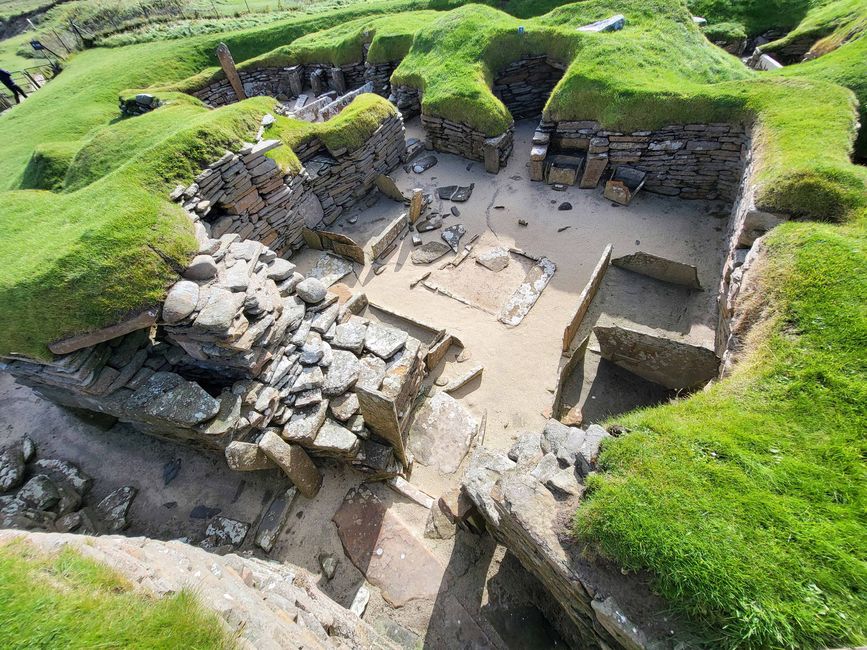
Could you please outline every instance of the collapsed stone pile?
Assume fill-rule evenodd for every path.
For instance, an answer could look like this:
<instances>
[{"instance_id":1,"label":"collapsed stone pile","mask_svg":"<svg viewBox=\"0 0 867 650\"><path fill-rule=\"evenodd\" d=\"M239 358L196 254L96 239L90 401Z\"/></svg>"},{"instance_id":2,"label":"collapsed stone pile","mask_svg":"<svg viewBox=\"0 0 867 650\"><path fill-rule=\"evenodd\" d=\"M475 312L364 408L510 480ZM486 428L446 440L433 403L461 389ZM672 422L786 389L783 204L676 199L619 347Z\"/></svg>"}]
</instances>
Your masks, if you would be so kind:
<instances>
[{"instance_id":1,"label":"collapsed stone pile","mask_svg":"<svg viewBox=\"0 0 867 650\"><path fill-rule=\"evenodd\" d=\"M122 487L112 492L92 507L86 502L93 483L93 479L75 465L65 460L43 458L38 460L36 444L28 437L24 438L0 450L0 528L11 528L90 534L119 532L127 526L127 513L138 491L133 487Z\"/></svg>"}]
</instances>

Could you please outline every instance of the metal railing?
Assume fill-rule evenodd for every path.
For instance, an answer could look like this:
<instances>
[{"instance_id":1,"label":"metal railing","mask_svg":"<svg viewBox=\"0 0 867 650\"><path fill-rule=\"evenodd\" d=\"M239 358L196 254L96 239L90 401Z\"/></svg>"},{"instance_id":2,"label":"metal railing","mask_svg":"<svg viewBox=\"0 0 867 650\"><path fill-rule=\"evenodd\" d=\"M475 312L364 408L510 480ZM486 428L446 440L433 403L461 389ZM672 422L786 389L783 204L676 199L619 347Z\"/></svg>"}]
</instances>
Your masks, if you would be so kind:
<instances>
[{"instance_id":1,"label":"metal railing","mask_svg":"<svg viewBox=\"0 0 867 650\"><path fill-rule=\"evenodd\" d=\"M14 82L29 94L38 90L57 75L60 71L60 67L56 64L46 63L40 65L34 66L11 72L12 77ZM16 103L13 94L7 90L5 86L0 85L0 112L4 111L12 106Z\"/></svg>"}]
</instances>

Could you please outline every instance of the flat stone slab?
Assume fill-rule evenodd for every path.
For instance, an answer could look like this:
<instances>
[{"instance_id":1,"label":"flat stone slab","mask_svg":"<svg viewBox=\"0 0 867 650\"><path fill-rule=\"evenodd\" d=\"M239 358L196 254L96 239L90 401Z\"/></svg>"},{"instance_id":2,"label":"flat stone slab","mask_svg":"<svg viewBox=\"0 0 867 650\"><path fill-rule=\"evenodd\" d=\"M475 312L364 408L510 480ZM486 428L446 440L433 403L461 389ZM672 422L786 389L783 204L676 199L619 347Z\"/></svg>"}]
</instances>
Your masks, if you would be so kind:
<instances>
[{"instance_id":1,"label":"flat stone slab","mask_svg":"<svg viewBox=\"0 0 867 650\"><path fill-rule=\"evenodd\" d=\"M346 554L357 568L364 574L367 581L379 588L384 599L393 607L401 607L415 599L436 599L446 570L402 520L364 485L349 491L333 519Z\"/></svg>"},{"instance_id":2,"label":"flat stone slab","mask_svg":"<svg viewBox=\"0 0 867 650\"><path fill-rule=\"evenodd\" d=\"M452 250L449 245L437 241L433 241L424 244L413 251L411 255L411 261L415 264L421 265L424 264L429 264L439 259Z\"/></svg>"},{"instance_id":3,"label":"flat stone slab","mask_svg":"<svg viewBox=\"0 0 867 650\"><path fill-rule=\"evenodd\" d=\"M611 260L612 265L662 281L696 290L702 289L695 266L671 260L640 251L634 254L616 258Z\"/></svg>"},{"instance_id":4,"label":"flat stone slab","mask_svg":"<svg viewBox=\"0 0 867 650\"><path fill-rule=\"evenodd\" d=\"M442 232L441 237L449 246L453 252L457 253L459 248L461 238L466 234L466 228L461 224L456 224L447 228Z\"/></svg>"},{"instance_id":5,"label":"flat stone slab","mask_svg":"<svg viewBox=\"0 0 867 650\"><path fill-rule=\"evenodd\" d=\"M367 328L364 345L366 349L381 358L386 360L392 357L404 347L408 338L408 334L404 331L394 328L372 323Z\"/></svg>"},{"instance_id":6,"label":"flat stone slab","mask_svg":"<svg viewBox=\"0 0 867 650\"><path fill-rule=\"evenodd\" d=\"M344 258L326 253L320 256L313 268L312 268L306 276L320 280L326 287L330 287L353 270L352 263Z\"/></svg>"},{"instance_id":7,"label":"flat stone slab","mask_svg":"<svg viewBox=\"0 0 867 650\"><path fill-rule=\"evenodd\" d=\"M418 462L426 466L430 466L445 474L454 473L462 462L479 427L477 420L455 399L444 393L438 393L424 403L417 413L411 426L409 437L409 447Z\"/></svg>"},{"instance_id":8,"label":"flat stone slab","mask_svg":"<svg viewBox=\"0 0 867 650\"><path fill-rule=\"evenodd\" d=\"M285 526L287 522L291 507L297 493L297 488L293 486L274 497L262 516L255 537L255 543L267 553L271 551Z\"/></svg>"},{"instance_id":9,"label":"flat stone slab","mask_svg":"<svg viewBox=\"0 0 867 650\"><path fill-rule=\"evenodd\" d=\"M542 257L528 272L523 282L503 306L498 317L499 321L510 327L517 326L529 312L556 271L556 265L548 258Z\"/></svg>"},{"instance_id":10,"label":"flat stone slab","mask_svg":"<svg viewBox=\"0 0 867 650\"><path fill-rule=\"evenodd\" d=\"M494 247L479 253L476 257L476 263L494 272L498 272L503 270L509 265L511 258L508 249L501 247Z\"/></svg>"},{"instance_id":11,"label":"flat stone slab","mask_svg":"<svg viewBox=\"0 0 867 650\"><path fill-rule=\"evenodd\" d=\"M344 393L355 384L359 376L360 366L358 359L353 353L343 350L334 350L332 362L327 370L322 388L324 394L330 396L336 396Z\"/></svg>"}]
</instances>

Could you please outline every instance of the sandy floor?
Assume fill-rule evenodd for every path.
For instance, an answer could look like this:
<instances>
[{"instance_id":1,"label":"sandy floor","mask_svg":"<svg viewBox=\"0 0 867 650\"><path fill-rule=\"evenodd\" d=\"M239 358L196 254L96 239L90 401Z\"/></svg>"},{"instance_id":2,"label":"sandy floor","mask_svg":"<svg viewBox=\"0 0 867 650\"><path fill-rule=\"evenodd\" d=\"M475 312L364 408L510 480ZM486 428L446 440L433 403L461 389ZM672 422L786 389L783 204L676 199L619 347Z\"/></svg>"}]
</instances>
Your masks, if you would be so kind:
<instances>
[{"instance_id":1,"label":"sandy floor","mask_svg":"<svg viewBox=\"0 0 867 650\"><path fill-rule=\"evenodd\" d=\"M557 263L557 272L522 324L511 329L496 321L498 307L520 282L529 263L515 254L509 267L497 275L467 259L458 269L437 271L450 255L424 267L410 262L413 246L408 236L386 260L386 271L374 276L370 264L342 281L363 288L372 302L455 332L471 353L471 362L484 365L483 379L460 397L477 416L487 411L486 446L507 449L521 431L541 427L555 387L563 330L585 285L606 244L613 243L613 257L643 251L697 266L702 285L711 289L686 299L676 290L648 295L639 276L617 269L610 269L616 290L606 291L607 313L638 324L682 334L696 342L712 340L716 314L714 302L721 266L725 208L721 204L696 201L678 201L643 192L627 207L617 206L601 197L602 189L584 190L572 187L562 193L529 180L527 162L535 121L519 122L515 136L515 151L507 168L495 176L485 172L482 164L451 155L434 153L439 163L420 175L398 169L391 175L405 195L417 186L434 195L433 211L448 214L455 205L461 216L447 216L443 227L460 223L467 229L462 244L479 234L476 251L490 244L519 248L535 256L545 256ZM372 207L359 207L339 219L330 229L347 234L364 246L407 208L382 196ZM409 283L432 270L431 280L477 302L477 308ZM476 184L470 201L458 204L436 198L437 186ZM311 266L321 253L306 250L294 258L302 272ZM422 137L416 119L407 126L408 136ZM424 242L440 240L440 230L421 234ZM573 210L558 211L561 202L571 202ZM454 374L458 369L446 367L442 372ZM517 219L525 219L529 225L522 228Z\"/></svg>"},{"instance_id":2,"label":"sandy floor","mask_svg":"<svg viewBox=\"0 0 867 650\"><path fill-rule=\"evenodd\" d=\"M507 449L521 431L541 428L554 391L564 326L606 243L614 244L614 257L641 250L698 266L701 283L713 290L687 298L649 293L628 272L612 269L589 318L613 317L678 333L700 342L710 336L716 318L712 301L722 261L723 220L714 215L722 211L721 205L670 200L643 193L628 207L617 207L602 198L601 189L556 191L528 180L527 160L534 123L525 121L517 126L515 152L508 167L497 176L485 173L482 164L439 153L437 165L420 175L398 169L393 178L406 194L416 186L434 194L437 186L476 183L470 201L459 204L434 199L433 210L447 214L454 204L462 214L445 218L445 226L460 223L467 229L462 245L479 234L476 252L491 246L515 247L555 261L558 271L524 321L512 330L497 321L496 314L533 263L515 254L506 270L496 274L468 259L457 269L437 270L451 255L425 267L410 262L413 245L407 237L386 261L386 271L376 276L370 264L343 279L348 285L363 288L373 303L450 331L462 340L471 358L459 365L453 348L444 365L427 380L430 386L441 372L450 377L472 364L483 364L484 375L453 395L478 417L487 414L485 446ZM141 491L132 508L129 534L201 540L206 522L188 517L196 504L218 509L226 516L254 523L270 497L286 483L273 472L242 474L227 471L222 457L148 438L123 425L100 424L44 401L0 373L0 447L28 432L39 443L41 457L55 456L75 462L95 478L94 495L100 497L122 485L136 485ZM447 541L422 538L428 511L377 483L372 489L450 572L436 599L416 600L397 610L390 608L374 587L365 619L384 630L398 624L407 630L405 647L458 647L479 628L497 648L557 647L556 636L528 600L536 584L512 557L489 540L462 533ZM319 572L319 554L331 553L340 560L334 579L320 579L321 589L348 607L365 576L346 558L332 518L347 492L363 479L347 467L325 467L323 488L315 500L295 499L289 525L270 556ZM649 387L625 379L590 353L573 390L590 422L660 397ZM366 244L406 208L381 196L371 207L358 207L330 227ZM447 476L417 464L411 481L436 498L458 482L463 470ZM429 271L434 282L463 297L470 305L410 283ZM163 465L176 458L182 459L181 472L168 486L163 484ZM307 250L293 258L302 272L310 269L322 253ZM440 240L440 230L421 235L425 241ZM419 137L418 123L412 123L408 135ZM570 211L556 209L564 200L573 204ZM462 608L456 613L453 595Z\"/></svg>"}]
</instances>

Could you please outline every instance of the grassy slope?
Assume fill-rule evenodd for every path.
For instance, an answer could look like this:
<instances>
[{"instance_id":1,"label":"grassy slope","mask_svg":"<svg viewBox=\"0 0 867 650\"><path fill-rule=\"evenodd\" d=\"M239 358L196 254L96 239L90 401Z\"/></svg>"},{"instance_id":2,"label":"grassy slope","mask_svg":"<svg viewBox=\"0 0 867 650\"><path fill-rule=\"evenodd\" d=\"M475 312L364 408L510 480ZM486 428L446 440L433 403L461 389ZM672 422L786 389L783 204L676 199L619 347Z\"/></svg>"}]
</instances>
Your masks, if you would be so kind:
<instances>
[{"instance_id":1,"label":"grassy slope","mask_svg":"<svg viewBox=\"0 0 867 650\"><path fill-rule=\"evenodd\" d=\"M188 181L203 163L218 156L226 146L253 137L260 115L273 108L273 101L260 98L213 112L186 98L165 93L171 104L140 118L117 121L117 96L124 88L182 79L211 63L217 38L202 38L79 53L60 77L23 105L0 116L0 138L4 143L4 154L0 159L0 177L6 185L0 222L5 235L0 242L0 305L0 354L13 352L44 357L48 341L116 321L131 311L159 302L176 275L173 267L186 264L195 246L185 214L167 201L167 194L175 182ZM314 29L329 27L344 20L340 11L224 37L240 61ZM384 10L376 5L351 9L352 17L365 10ZM62 191L58 193L11 190L38 188Z\"/></svg>"},{"instance_id":2,"label":"grassy slope","mask_svg":"<svg viewBox=\"0 0 867 650\"><path fill-rule=\"evenodd\" d=\"M592 482L590 497L576 514L576 532L597 540L603 549L628 568L648 568L655 572L661 592L704 624L723 646L808 648L863 643L867 638L867 520L867 470L864 465L867 391L867 212L848 225L789 223L769 235L768 266L762 270L762 295L774 309L771 319L751 334L751 353L731 378L684 401L631 414L619 420L633 431L605 447L601 462L606 471Z\"/></svg>"},{"instance_id":3,"label":"grassy slope","mask_svg":"<svg viewBox=\"0 0 867 650\"><path fill-rule=\"evenodd\" d=\"M38 554L24 542L14 542L0 548L0 625L3 631L3 648L122 648L233 648L236 644L224 631L215 615L202 609L192 594L186 591L164 599L154 599L135 591L130 583L107 567L66 549L52 556Z\"/></svg>"}]
</instances>

